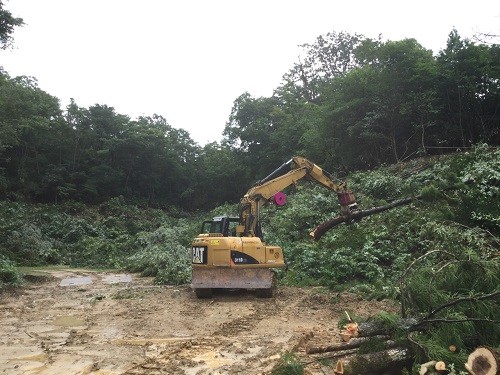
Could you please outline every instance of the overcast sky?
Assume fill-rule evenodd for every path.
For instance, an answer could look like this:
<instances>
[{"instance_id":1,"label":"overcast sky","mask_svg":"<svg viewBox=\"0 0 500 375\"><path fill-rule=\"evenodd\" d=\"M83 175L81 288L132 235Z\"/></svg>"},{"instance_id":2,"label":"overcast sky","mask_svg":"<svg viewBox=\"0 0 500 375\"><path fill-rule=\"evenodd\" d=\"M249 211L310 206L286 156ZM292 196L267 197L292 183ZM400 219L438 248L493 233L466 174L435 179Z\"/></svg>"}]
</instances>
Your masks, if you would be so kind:
<instances>
[{"instance_id":1,"label":"overcast sky","mask_svg":"<svg viewBox=\"0 0 500 375\"><path fill-rule=\"evenodd\" d=\"M476 32L500 34L500 0L459 1L439 0L404 1L374 0L341 1L331 0L175 0L3 0L4 8L24 19L26 26L17 29L14 35L15 50L0 51L0 64L11 76L26 75L36 77L41 89L60 99L63 109L72 97L81 108L98 103L114 107L117 112L135 118L142 115L161 114L173 127L187 130L193 139L201 145L220 140L234 100L245 91L256 97L270 97L284 75L294 64L302 51L299 44L314 43L316 38L331 31L357 33L374 38L381 34L384 40L414 38L425 47L437 52L445 47L448 34L454 26L462 37L472 37Z\"/></svg>"}]
</instances>

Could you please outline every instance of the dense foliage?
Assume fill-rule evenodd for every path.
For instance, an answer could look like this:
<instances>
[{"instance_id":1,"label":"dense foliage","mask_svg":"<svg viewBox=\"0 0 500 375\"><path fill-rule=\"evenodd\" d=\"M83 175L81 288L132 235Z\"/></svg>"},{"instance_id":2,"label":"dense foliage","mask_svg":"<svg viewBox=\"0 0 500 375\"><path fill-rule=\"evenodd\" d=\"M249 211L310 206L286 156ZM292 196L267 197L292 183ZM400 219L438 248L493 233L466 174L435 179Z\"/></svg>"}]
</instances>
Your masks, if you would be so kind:
<instances>
[{"instance_id":1,"label":"dense foliage","mask_svg":"<svg viewBox=\"0 0 500 375\"><path fill-rule=\"evenodd\" d=\"M31 266L62 264L75 267L126 269L157 277L159 282L176 284L188 282L189 268L187 248L198 227L196 219L196 226L182 218L175 218L159 209L140 209L136 206L126 205L120 199L113 199L94 208L77 203L69 203L57 205L35 205L13 202L0 202L0 263L2 271L0 279L5 282L19 282L20 278L6 276L16 265Z\"/></svg>"},{"instance_id":2,"label":"dense foliage","mask_svg":"<svg viewBox=\"0 0 500 375\"><path fill-rule=\"evenodd\" d=\"M355 289L386 295L396 293L395 282L410 261L432 250L456 248L457 225L472 229L460 231L467 238L466 247L456 250L467 254L470 247L493 255L500 229L500 207L496 202L499 196L499 172L500 151L482 147L470 152L435 160L425 158L397 166L383 167L371 172L358 172L349 178L350 187L355 191L362 208L385 204L385 199L420 195L424 197L410 205L369 217L347 226L343 225L329 232L318 242L311 241L308 233L318 224L336 215L338 210L337 198L324 188L305 182L291 188L287 206L279 209L270 207L263 212L262 218L266 241L280 245L286 250L288 269L283 275L283 282L306 284L327 285L334 288L355 282ZM164 279L187 282L187 249L202 220L215 214L232 214L237 210L235 205L222 206L203 217L195 215L181 217L180 213L128 205L119 197L94 207L72 202L56 205L37 205L5 201L0 203L0 254L22 265L63 264L78 266L127 268L153 275L166 268L173 274ZM475 234L475 228L489 234L491 241ZM170 269L175 265L183 264L178 270Z\"/></svg>"},{"instance_id":3,"label":"dense foliage","mask_svg":"<svg viewBox=\"0 0 500 375\"><path fill-rule=\"evenodd\" d=\"M154 115L131 119L102 103L83 109L73 101L64 109L60 109L59 100L41 89L33 77L12 77L0 68L0 199L48 203L75 201L91 204L100 204L112 198L122 197L129 203L152 207L176 207L185 210L210 209L226 202L237 202L251 184L296 154L305 156L328 170L344 175L349 171L360 170L451 150L467 149L480 142L496 145L500 142L500 46L479 44L462 39L454 29L449 35L447 47L435 56L413 39L385 42L345 33L329 33L303 46L305 58L293 65L272 97L254 98L246 92L236 98L221 141L201 146L192 141L188 132L172 127L163 116Z\"/></svg>"},{"instance_id":4,"label":"dense foliage","mask_svg":"<svg viewBox=\"0 0 500 375\"><path fill-rule=\"evenodd\" d=\"M3 1L0 1L0 49L7 49L13 46L13 39L12 35L15 27L18 27L24 25L23 19L18 17L14 17L11 12L5 9L4 10Z\"/></svg>"},{"instance_id":5,"label":"dense foliage","mask_svg":"<svg viewBox=\"0 0 500 375\"><path fill-rule=\"evenodd\" d=\"M289 205L266 218L267 240L281 245L286 249L289 268L284 277L291 282L325 284L333 287L354 281L367 283L366 288L374 288L383 280L395 282L401 274L402 268L411 260L439 246L444 248L457 246L453 242L456 222L466 227L487 229L495 239L500 233L500 227L497 222L500 216L498 201L499 196L498 185L500 181L498 174L499 151L478 148L473 152L445 159L437 163L426 158L397 166L384 167L371 172L358 172L349 178L350 186L357 194L362 207L367 208L384 204L386 199L422 195L422 199L410 205L369 217L348 226L341 226L329 232L318 242L308 241L309 231L323 221L337 215L337 198L321 187L299 186L295 194L289 197ZM477 246L484 251L486 242L478 241Z\"/></svg>"}]
</instances>

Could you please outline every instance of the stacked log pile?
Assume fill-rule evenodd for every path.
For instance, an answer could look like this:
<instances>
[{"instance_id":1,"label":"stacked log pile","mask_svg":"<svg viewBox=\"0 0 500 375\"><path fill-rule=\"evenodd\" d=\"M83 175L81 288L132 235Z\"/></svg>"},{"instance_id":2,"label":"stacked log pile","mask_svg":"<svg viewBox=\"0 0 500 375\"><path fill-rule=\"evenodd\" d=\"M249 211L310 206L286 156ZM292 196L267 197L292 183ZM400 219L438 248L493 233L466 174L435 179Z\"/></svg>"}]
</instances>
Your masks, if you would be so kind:
<instances>
[{"instance_id":1,"label":"stacked log pile","mask_svg":"<svg viewBox=\"0 0 500 375\"><path fill-rule=\"evenodd\" d=\"M400 346L386 334L383 324L377 322L355 323L352 321L345 325L340 334L343 340L341 343L332 343L323 345L307 346L306 353L314 356L318 359L332 358L334 359L338 358L335 368L334 373L338 375L350 375L369 374L400 373L402 368L407 367L411 364L411 357L408 349ZM381 350L369 353L361 353L360 348L376 341ZM407 321L402 321L400 325L406 325Z\"/></svg>"},{"instance_id":2,"label":"stacked log pile","mask_svg":"<svg viewBox=\"0 0 500 375\"><path fill-rule=\"evenodd\" d=\"M337 375L382 374L400 374L403 368L411 369L413 362L413 358L409 349L396 341L391 339L382 323L376 321L372 322L358 323L350 321L340 333L343 342L335 342L319 345L308 345L305 353L318 359L337 359L333 374ZM500 350L487 347L479 347L469 355L467 363L464 364L467 371L472 375L500 375ZM434 360L420 365L419 375L439 375L443 374L456 375L455 370L444 362ZM379 350L365 354L359 349L373 341L378 341ZM397 323L400 328L411 330L416 321L412 319L402 319Z\"/></svg>"}]
</instances>

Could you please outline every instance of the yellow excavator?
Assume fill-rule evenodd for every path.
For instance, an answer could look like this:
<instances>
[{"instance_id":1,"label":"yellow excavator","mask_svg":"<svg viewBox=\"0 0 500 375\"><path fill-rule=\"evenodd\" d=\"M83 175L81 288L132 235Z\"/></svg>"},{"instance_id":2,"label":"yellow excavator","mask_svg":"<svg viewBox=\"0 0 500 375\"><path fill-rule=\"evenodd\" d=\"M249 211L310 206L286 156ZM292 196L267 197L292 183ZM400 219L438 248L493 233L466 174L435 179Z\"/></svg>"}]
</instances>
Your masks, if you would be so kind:
<instances>
[{"instance_id":1,"label":"yellow excavator","mask_svg":"<svg viewBox=\"0 0 500 375\"><path fill-rule=\"evenodd\" d=\"M219 216L207 221L203 222L201 232L192 242L192 276L191 287L199 298L211 297L213 289L254 289L259 297L274 297L276 289L275 269L285 267L284 255L281 247L265 245L263 238L259 217L260 210L266 204L272 202L279 206L286 204L286 197L282 190L304 178L308 178L337 193L342 216L349 217L357 208L356 200L353 193L347 189L345 182L335 183L331 175L315 164L303 157L295 156L250 188L240 201L239 216Z\"/></svg>"}]
</instances>

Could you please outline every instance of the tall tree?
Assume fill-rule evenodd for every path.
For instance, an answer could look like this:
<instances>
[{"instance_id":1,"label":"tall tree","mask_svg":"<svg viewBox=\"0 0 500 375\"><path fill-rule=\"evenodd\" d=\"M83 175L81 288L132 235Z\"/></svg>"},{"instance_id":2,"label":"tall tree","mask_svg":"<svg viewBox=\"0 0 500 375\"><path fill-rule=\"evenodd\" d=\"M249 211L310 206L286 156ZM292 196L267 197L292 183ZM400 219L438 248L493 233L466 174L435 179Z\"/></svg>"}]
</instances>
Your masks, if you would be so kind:
<instances>
[{"instance_id":1,"label":"tall tree","mask_svg":"<svg viewBox=\"0 0 500 375\"><path fill-rule=\"evenodd\" d=\"M201 149L195 163L196 166L195 175L190 181L188 186L193 190L193 194L191 195L192 207L207 209L227 203L234 203L238 201L248 189L251 184L256 180L251 176L251 172L242 153L238 150L215 142L206 145Z\"/></svg>"},{"instance_id":2,"label":"tall tree","mask_svg":"<svg viewBox=\"0 0 500 375\"><path fill-rule=\"evenodd\" d=\"M5 74L0 76L0 131L1 135L0 148L0 169L7 183L7 189L20 195L33 198L43 193L42 181L49 165L58 163L60 159L58 148L54 148L54 142L58 142L56 137L60 129L62 119L58 99L48 94L39 88L35 79L28 77L17 77L12 79Z\"/></svg>"},{"instance_id":3,"label":"tall tree","mask_svg":"<svg viewBox=\"0 0 500 375\"><path fill-rule=\"evenodd\" d=\"M10 11L4 9L3 1L0 0L0 49L4 50L8 48L12 47L13 39L12 35L14 31L15 27L19 27L25 24L24 23L23 19L18 17L14 17Z\"/></svg>"},{"instance_id":4,"label":"tall tree","mask_svg":"<svg viewBox=\"0 0 500 375\"><path fill-rule=\"evenodd\" d=\"M283 149L287 143L287 138L278 136L279 132L283 125L283 119L279 101L276 97L266 98L253 98L249 93L244 93L234 101L234 103L229 120L224 130L224 144L232 146L240 150L254 178L270 172L276 166L283 162L289 155L283 155Z\"/></svg>"},{"instance_id":5,"label":"tall tree","mask_svg":"<svg viewBox=\"0 0 500 375\"><path fill-rule=\"evenodd\" d=\"M467 39L463 40L455 29L449 34L446 48L440 53L437 59L439 74L439 89L442 105L441 120L442 124L441 133L447 133L443 138L443 146L454 147L467 147L480 141L487 142L499 142L500 106L500 45L476 45Z\"/></svg>"},{"instance_id":6,"label":"tall tree","mask_svg":"<svg viewBox=\"0 0 500 375\"><path fill-rule=\"evenodd\" d=\"M322 138L326 140L336 140L330 147L338 150L337 154L342 156L355 155L358 161L346 160L348 164L354 163L359 167L376 165L382 162L396 162L413 155L421 148L426 129L433 124L433 116L436 98L434 86L435 72L435 63L431 51L425 49L412 38L396 42L388 41L368 50L363 49L363 59L368 64L354 69L342 77L335 78L326 89L324 95L328 102L330 110L323 129Z\"/></svg>"},{"instance_id":7,"label":"tall tree","mask_svg":"<svg viewBox=\"0 0 500 375\"><path fill-rule=\"evenodd\" d=\"M356 59L354 52L364 38L362 35L357 34L351 35L345 32L338 33L334 31L324 35L320 35L313 44L305 44L301 45L305 52L305 56L299 59L289 71L284 76L284 84L280 87L279 91L287 91L309 101L315 101L319 94L319 87L326 82L328 82L335 77L341 76L354 67L358 65Z\"/></svg>"}]
</instances>

